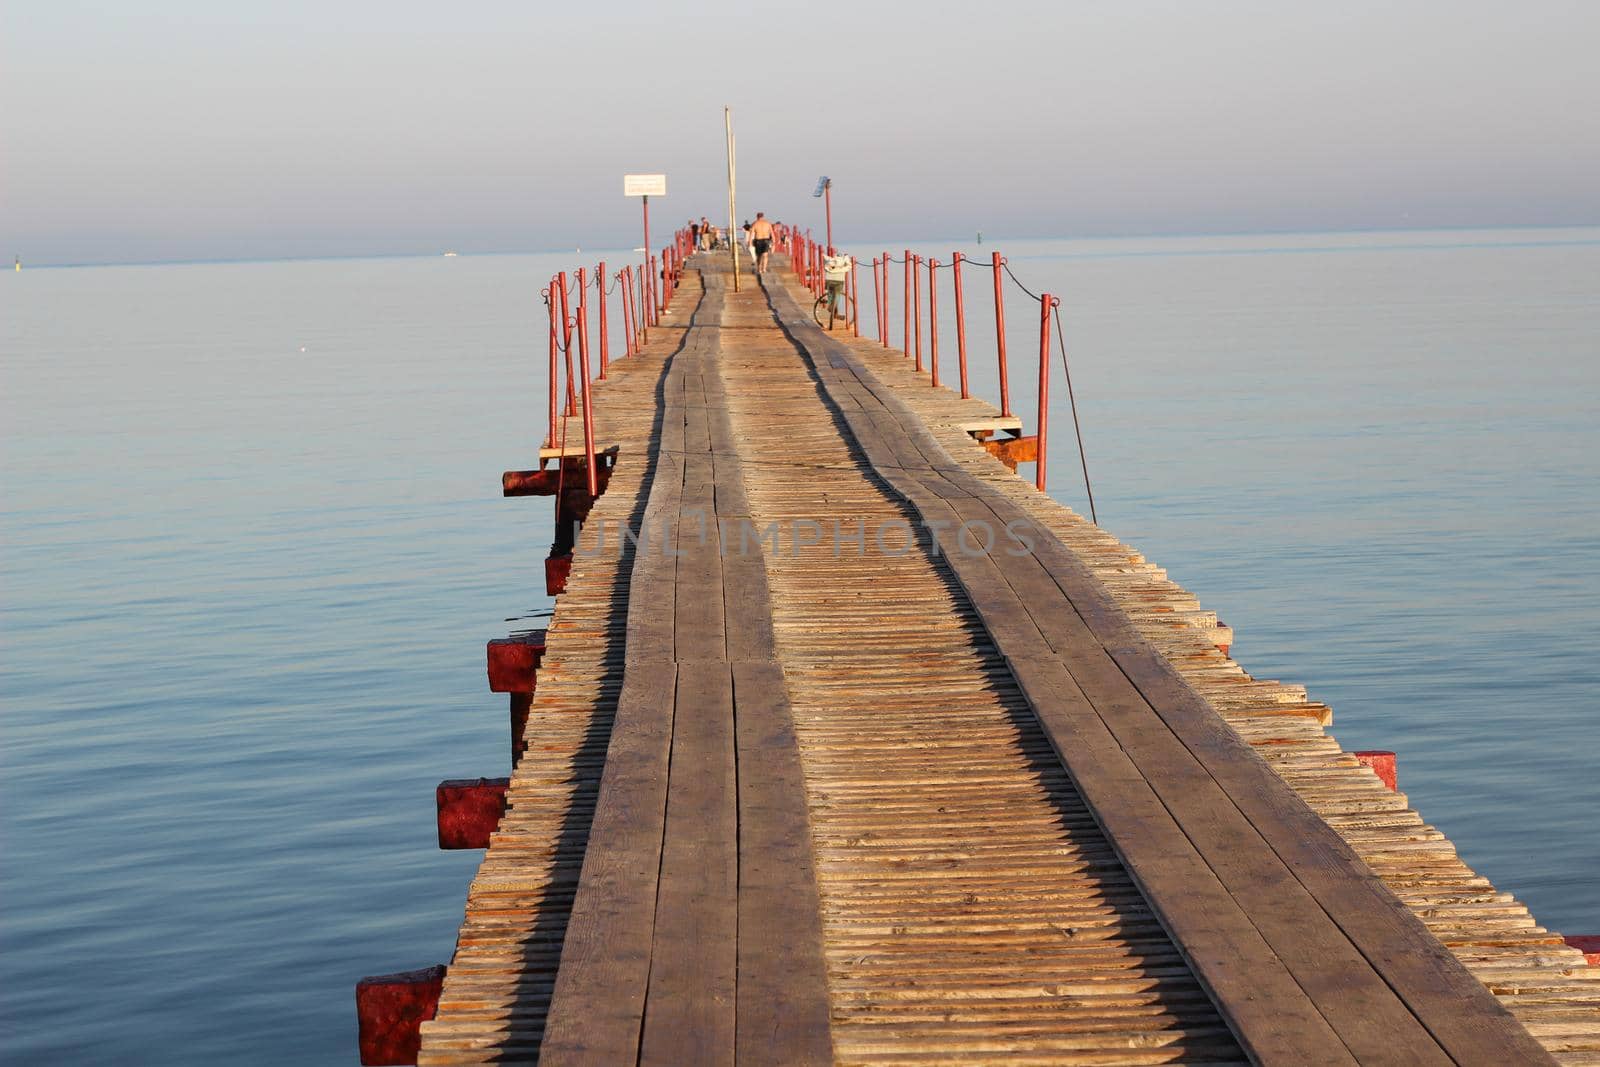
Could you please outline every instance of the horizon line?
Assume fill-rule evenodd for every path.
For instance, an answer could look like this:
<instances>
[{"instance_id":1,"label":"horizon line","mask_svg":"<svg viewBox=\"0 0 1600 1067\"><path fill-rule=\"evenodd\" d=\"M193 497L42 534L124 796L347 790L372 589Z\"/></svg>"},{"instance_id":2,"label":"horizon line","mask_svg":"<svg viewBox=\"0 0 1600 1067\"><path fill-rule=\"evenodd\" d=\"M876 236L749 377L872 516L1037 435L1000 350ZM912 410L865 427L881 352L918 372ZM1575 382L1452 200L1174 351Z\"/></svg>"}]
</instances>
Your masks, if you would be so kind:
<instances>
[{"instance_id":1,"label":"horizon line","mask_svg":"<svg viewBox=\"0 0 1600 1067\"><path fill-rule=\"evenodd\" d=\"M1600 222L1332 228L1329 229L1195 230L1194 231L1129 232L1120 234L996 235L994 241L1089 241L1600 229ZM378 259L446 258L445 251L452 251L456 257L584 254L576 251L569 253L565 248L345 253L83 261L29 263L17 256L23 270L377 260ZM634 248L596 247L595 252L622 252L632 257ZM1587 244L1587 241L1547 242L1551 244ZM938 235L931 240L948 239L949 235ZM890 244L904 243L897 237Z\"/></svg>"}]
</instances>

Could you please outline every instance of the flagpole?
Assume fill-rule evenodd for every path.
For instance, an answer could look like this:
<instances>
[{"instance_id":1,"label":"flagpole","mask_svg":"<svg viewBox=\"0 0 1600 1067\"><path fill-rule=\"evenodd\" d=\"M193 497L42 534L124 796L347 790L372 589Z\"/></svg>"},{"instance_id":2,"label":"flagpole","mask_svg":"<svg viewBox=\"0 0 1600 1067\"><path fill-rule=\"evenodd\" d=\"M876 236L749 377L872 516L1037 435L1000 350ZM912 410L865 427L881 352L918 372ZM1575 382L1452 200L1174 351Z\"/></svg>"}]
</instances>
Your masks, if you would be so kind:
<instances>
[{"instance_id":1,"label":"flagpole","mask_svg":"<svg viewBox=\"0 0 1600 1067\"><path fill-rule=\"evenodd\" d=\"M736 228L736 201L734 137L731 125L731 108L725 106L725 132L728 174L728 212L729 224L728 229L732 259L733 281L733 290L738 293L740 285L739 249L738 232Z\"/></svg>"}]
</instances>

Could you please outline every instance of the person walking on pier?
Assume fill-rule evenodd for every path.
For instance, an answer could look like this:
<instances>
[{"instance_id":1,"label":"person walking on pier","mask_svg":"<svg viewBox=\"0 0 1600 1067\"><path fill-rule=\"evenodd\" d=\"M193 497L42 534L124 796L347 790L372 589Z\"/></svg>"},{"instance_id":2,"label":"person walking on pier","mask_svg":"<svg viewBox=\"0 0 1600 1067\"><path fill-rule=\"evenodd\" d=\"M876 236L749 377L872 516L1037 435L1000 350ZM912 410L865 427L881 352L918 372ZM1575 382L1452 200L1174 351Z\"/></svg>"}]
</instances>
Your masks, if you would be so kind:
<instances>
[{"instance_id":1,"label":"person walking on pier","mask_svg":"<svg viewBox=\"0 0 1600 1067\"><path fill-rule=\"evenodd\" d=\"M695 251L699 251L701 246L701 237L702 229L701 224L692 219L688 221L691 234L691 246Z\"/></svg>"},{"instance_id":2,"label":"person walking on pier","mask_svg":"<svg viewBox=\"0 0 1600 1067\"><path fill-rule=\"evenodd\" d=\"M772 223L765 219L764 212L758 212L755 221L751 226L750 233L756 272L763 273L768 269L768 263L774 236L774 229Z\"/></svg>"}]
</instances>

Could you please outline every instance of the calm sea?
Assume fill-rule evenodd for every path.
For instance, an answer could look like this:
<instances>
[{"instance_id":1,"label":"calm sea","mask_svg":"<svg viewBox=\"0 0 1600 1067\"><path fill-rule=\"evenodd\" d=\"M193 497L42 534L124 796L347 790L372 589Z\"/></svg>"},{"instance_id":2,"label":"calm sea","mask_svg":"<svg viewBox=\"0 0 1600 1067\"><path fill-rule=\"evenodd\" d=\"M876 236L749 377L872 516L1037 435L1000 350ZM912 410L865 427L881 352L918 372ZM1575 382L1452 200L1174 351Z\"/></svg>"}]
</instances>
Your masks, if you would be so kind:
<instances>
[{"instance_id":1,"label":"calm sea","mask_svg":"<svg viewBox=\"0 0 1600 1067\"><path fill-rule=\"evenodd\" d=\"M539 290L554 270L594 261L576 254L43 269L0 277L0 356L3 360L3 851L0 855L0 1053L17 1063L354 1063L354 979L448 960L476 855L435 849L432 789L441 778L507 773L506 699L485 691L482 642L548 609L540 564L551 534L549 501L499 498L499 471L531 465L541 428L544 328ZM1398 750L1401 786L1477 867L1557 930L1600 933L1593 697L1600 675L1600 229L1000 243L1019 279L1058 295L1101 523L1163 566L1237 630L1236 656L1254 675L1301 682L1336 710L1335 733L1346 747ZM1007 293L1016 407L1032 421L1038 320L1016 288ZM1059 363L1053 386L1051 492L1086 511ZM992 397L995 377L984 275L972 271L974 384ZM947 322L940 353L950 375L956 346ZM947 257L947 241L914 245Z\"/></svg>"}]
</instances>

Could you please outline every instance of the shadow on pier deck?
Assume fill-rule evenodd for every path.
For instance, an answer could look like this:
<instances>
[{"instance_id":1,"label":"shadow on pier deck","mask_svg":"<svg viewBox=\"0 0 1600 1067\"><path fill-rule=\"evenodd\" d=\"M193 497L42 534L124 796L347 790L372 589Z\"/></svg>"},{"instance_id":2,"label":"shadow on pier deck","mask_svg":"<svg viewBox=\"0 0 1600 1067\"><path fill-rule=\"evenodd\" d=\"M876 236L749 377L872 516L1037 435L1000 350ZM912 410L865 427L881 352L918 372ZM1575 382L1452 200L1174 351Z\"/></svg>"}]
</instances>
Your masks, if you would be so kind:
<instances>
[{"instance_id":1,"label":"shadow on pier deck","mask_svg":"<svg viewBox=\"0 0 1600 1067\"><path fill-rule=\"evenodd\" d=\"M616 449L607 487L587 515L547 637L506 797L430 1021L422 1022L416 1063L749 1064L1600 1063L1600 988L1582 956L1462 864L1447 841L1324 732L1329 713L1296 687L1251 679L1229 657L1217 621L1143 558L1018 479L968 432L998 412L939 388L890 350L817 329L805 294L779 269L734 293L725 263L693 258L660 328L594 390L596 440Z\"/></svg>"}]
</instances>

